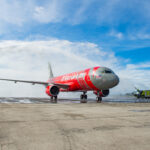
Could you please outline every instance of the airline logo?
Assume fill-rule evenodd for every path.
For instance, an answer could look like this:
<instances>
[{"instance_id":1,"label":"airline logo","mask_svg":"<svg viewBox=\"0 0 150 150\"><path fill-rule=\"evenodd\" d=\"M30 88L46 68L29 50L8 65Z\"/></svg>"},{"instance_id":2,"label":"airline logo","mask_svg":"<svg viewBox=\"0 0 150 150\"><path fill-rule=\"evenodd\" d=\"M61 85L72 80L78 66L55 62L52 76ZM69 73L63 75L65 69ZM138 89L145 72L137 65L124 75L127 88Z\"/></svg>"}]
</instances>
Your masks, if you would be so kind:
<instances>
[{"instance_id":1,"label":"airline logo","mask_svg":"<svg viewBox=\"0 0 150 150\"><path fill-rule=\"evenodd\" d=\"M76 74L72 76L71 75L65 76L62 77L61 81L72 80L73 79L84 78L85 74L86 73L79 73L81 74Z\"/></svg>"}]
</instances>

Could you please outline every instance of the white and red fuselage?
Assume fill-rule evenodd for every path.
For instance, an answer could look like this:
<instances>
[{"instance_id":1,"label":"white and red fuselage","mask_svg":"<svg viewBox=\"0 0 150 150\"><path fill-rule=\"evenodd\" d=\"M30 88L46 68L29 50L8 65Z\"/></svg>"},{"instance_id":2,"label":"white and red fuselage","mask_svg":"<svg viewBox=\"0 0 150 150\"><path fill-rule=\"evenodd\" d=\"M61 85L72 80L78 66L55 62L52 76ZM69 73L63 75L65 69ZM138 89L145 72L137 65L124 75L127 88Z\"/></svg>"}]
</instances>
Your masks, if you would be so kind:
<instances>
[{"instance_id":1,"label":"white and red fuselage","mask_svg":"<svg viewBox=\"0 0 150 150\"><path fill-rule=\"evenodd\" d=\"M46 88L46 94L50 96L51 96L52 100L54 97L56 101L57 100L57 96L59 93L60 92L70 92L79 91L83 92L83 95L81 95L81 99L87 99L86 91L92 91L97 95L98 99L98 101L101 101L101 97L104 97L108 95L109 93L109 89L115 86L119 83L119 79L117 75L110 69L105 67L95 67L91 68L81 71L63 75L62 76L54 77L53 76L53 75L50 64L49 63L50 76L49 80L47 82L39 81L34 81L20 80L8 79L0 78L0 80L11 81L16 82L14 83L21 82L35 84L40 84L45 86Z\"/></svg>"},{"instance_id":2,"label":"white and red fuselage","mask_svg":"<svg viewBox=\"0 0 150 150\"><path fill-rule=\"evenodd\" d=\"M49 96L53 96L54 92L53 95L50 91L52 86L53 87L55 84L62 85L68 85L68 87L63 88L58 86L60 92L64 92L79 91L94 91L95 95L98 92L109 90L111 88L115 86L119 83L119 79L117 75L111 70L109 68L103 67L93 67L95 68L90 68L85 70L64 75L52 78L48 80L49 85L46 88L46 92ZM56 95L58 94L58 90L57 89ZM53 91L55 91L54 88Z\"/></svg>"}]
</instances>

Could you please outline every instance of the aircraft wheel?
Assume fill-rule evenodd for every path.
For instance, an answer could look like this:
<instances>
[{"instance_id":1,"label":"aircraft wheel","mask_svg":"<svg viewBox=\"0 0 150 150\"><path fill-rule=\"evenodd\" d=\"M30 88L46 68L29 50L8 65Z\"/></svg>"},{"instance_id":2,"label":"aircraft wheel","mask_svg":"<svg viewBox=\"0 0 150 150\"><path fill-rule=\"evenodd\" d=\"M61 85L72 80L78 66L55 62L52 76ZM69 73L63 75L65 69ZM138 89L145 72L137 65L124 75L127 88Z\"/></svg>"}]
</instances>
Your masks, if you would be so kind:
<instances>
[{"instance_id":1,"label":"aircraft wheel","mask_svg":"<svg viewBox=\"0 0 150 150\"><path fill-rule=\"evenodd\" d=\"M86 99L82 99L81 101L80 99L80 103L87 103L87 100Z\"/></svg>"},{"instance_id":2,"label":"aircraft wheel","mask_svg":"<svg viewBox=\"0 0 150 150\"><path fill-rule=\"evenodd\" d=\"M57 96L51 96L50 98L50 102L53 103L57 103Z\"/></svg>"},{"instance_id":3,"label":"aircraft wheel","mask_svg":"<svg viewBox=\"0 0 150 150\"><path fill-rule=\"evenodd\" d=\"M87 99L87 95L82 95L81 94L80 99Z\"/></svg>"},{"instance_id":4,"label":"aircraft wheel","mask_svg":"<svg viewBox=\"0 0 150 150\"><path fill-rule=\"evenodd\" d=\"M80 95L80 99L82 100L83 99L83 95Z\"/></svg>"},{"instance_id":5,"label":"aircraft wheel","mask_svg":"<svg viewBox=\"0 0 150 150\"><path fill-rule=\"evenodd\" d=\"M80 97L80 103L87 103L87 95L82 94Z\"/></svg>"},{"instance_id":6,"label":"aircraft wheel","mask_svg":"<svg viewBox=\"0 0 150 150\"><path fill-rule=\"evenodd\" d=\"M54 96L54 103L57 103L57 96Z\"/></svg>"},{"instance_id":7,"label":"aircraft wheel","mask_svg":"<svg viewBox=\"0 0 150 150\"><path fill-rule=\"evenodd\" d=\"M84 95L84 99L87 99L87 95Z\"/></svg>"},{"instance_id":8,"label":"aircraft wheel","mask_svg":"<svg viewBox=\"0 0 150 150\"><path fill-rule=\"evenodd\" d=\"M53 96L50 97L50 102L53 102Z\"/></svg>"},{"instance_id":9,"label":"aircraft wheel","mask_svg":"<svg viewBox=\"0 0 150 150\"><path fill-rule=\"evenodd\" d=\"M82 95L84 94L80 95L80 99L87 99L87 95Z\"/></svg>"},{"instance_id":10,"label":"aircraft wheel","mask_svg":"<svg viewBox=\"0 0 150 150\"><path fill-rule=\"evenodd\" d=\"M102 101L102 97L98 97L96 98L97 102L97 103L101 103Z\"/></svg>"}]
</instances>

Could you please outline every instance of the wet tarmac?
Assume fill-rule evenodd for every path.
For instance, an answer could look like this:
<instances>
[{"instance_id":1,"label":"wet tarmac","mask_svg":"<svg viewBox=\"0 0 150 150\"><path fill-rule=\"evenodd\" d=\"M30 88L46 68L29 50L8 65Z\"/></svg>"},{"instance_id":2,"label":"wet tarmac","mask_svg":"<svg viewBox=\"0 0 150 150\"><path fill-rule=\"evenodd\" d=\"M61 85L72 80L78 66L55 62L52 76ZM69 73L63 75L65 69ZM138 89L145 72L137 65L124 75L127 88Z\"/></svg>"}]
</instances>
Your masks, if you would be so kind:
<instances>
[{"instance_id":1,"label":"wet tarmac","mask_svg":"<svg viewBox=\"0 0 150 150\"><path fill-rule=\"evenodd\" d=\"M50 103L50 99L46 97L47 98L29 97L0 97L0 103ZM124 96L112 96L114 97L109 97L103 98L103 101L101 102L108 103L149 103L150 101L150 99L138 99L134 97L130 96L132 97ZM58 101L58 103L80 103L80 99L78 98L70 99L72 98L59 98ZM88 99L87 102L90 103L94 103L97 101L94 98L92 99Z\"/></svg>"},{"instance_id":2,"label":"wet tarmac","mask_svg":"<svg viewBox=\"0 0 150 150\"><path fill-rule=\"evenodd\" d=\"M49 102L49 98L26 98L28 97L17 98L11 97L13 98L0 97L0 150L69 150L115 150L150 150L150 143L149 145L150 138L150 103L148 103L144 100L138 100L132 97L120 97L122 98L115 97L111 98L111 97L104 98L102 103L96 103L95 99L91 99L85 104L78 104L80 103L79 99L59 99L58 104L52 104Z\"/></svg>"}]
</instances>

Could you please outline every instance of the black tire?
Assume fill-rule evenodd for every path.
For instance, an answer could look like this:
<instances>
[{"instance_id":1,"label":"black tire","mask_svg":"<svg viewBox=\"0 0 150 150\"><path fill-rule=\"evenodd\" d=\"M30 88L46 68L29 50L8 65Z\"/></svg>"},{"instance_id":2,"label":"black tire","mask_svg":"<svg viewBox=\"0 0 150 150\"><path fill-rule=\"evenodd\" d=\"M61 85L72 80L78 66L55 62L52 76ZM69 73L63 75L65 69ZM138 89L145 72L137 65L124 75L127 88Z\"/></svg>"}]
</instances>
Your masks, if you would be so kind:
<instances>
[{"instance_id":1,"label":"black tire","mask_svg":"<svg viewBox=\"0 0 150 150\"><path fill-rule=\"evenodd\" d=\"M84 96L82 95L80 95L80 99L82 100Z\"/></svg>"},{"instance_id":2,"label":"black tire","mask_svg":"<svg viewBox=\"0 0 150 150\"><path fill-rule=\"evenodd\" d=\"M87 95L82 94L81 96L80 94L80 103L87 103Z\"/></svg>"},{"instance_id":3,"label":"black tire","mask_svg":"<svg viewBox=\"0 0 150 150\"><path fill-rule=\"evenodd\" d=\"M53 103L57 103L57 96L53 96Z\"/></svg>"},{"instance_id":4,"label":"black tire","mask_svg":"<svg viewBox=\"0 0 150 150\"><path fill-rule=\"evenodd\" d=\"M98 97L96 98L97 102L97 103L101 103L102 101L102 97Z\"/></svg>"},{"instance_id":5,"label":"black tire","mask_svg":"<svg viewBox=\"0 0 150 150\"><path fill-rule=\"evenodd\" d=\"M54 100L52 95L50 98L50 102L53 103L53 99Z\"/></svg>"},{"instance_id":6,"label":"black tire","mask_svg":"<svg viewBox=\"0 0 150 150\"><path fill-rule=\"evenodd\" d=\"M57 103L57 96L51 96L50 98L50 102L53 103Z\"/></svg>"},{"instance_id":7,"label":"black tire","mask_svg":"<svg viewBox=\"0 0 150 150\"><path fill-rule=\"evenodd\" d=\"M84 99L87 99L87 95L84 95Z\"/></svg>"},{"instance_id":8,"label":"black tire","mask_svg":"<svg viewBox=\"0 0 150 150\"><path fill-rule=\"evenodd\" d=\"M87 103L87 100L83 99L79 101L81 102L79 103Z\"/></svg>"}]
</instances>

